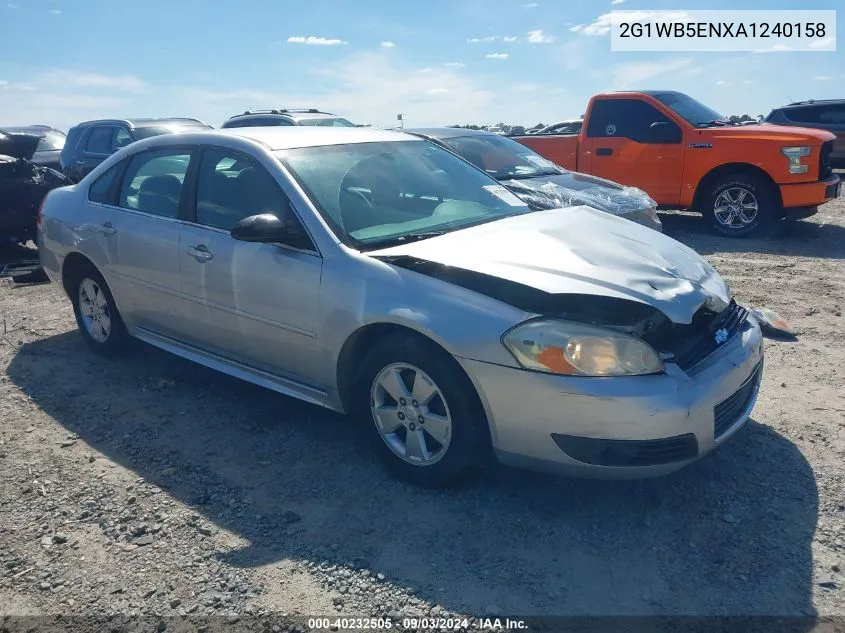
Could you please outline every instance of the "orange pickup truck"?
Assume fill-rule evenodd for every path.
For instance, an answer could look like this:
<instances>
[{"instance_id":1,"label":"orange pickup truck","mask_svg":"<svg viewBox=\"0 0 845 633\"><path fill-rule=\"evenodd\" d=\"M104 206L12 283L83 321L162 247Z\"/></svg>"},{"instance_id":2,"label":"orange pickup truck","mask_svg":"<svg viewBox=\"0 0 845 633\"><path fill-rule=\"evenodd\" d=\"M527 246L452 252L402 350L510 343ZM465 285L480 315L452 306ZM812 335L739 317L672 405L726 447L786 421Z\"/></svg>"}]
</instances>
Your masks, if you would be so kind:
<instances>
[{"instance_id":1,"label":"orange pickup truck","mask_svg":"<svg viewBox=\"0 0 845 633\"><path fill-rule=\"evenodd\" d=\"M577 135L530 135L513 138L566 169L587 173L643 189L663 207L695 210L707 217L718 232L731 236L746 236L783 217L798 218L813 215L819 206L840 195L840 177L831 170L830 159L835 136L827 131L772 125L742 125L729 123L723 116L685 94L671 91L645 91L607 93L594 96L590 101L581 132Z\"/></svg>"}]
</instances>

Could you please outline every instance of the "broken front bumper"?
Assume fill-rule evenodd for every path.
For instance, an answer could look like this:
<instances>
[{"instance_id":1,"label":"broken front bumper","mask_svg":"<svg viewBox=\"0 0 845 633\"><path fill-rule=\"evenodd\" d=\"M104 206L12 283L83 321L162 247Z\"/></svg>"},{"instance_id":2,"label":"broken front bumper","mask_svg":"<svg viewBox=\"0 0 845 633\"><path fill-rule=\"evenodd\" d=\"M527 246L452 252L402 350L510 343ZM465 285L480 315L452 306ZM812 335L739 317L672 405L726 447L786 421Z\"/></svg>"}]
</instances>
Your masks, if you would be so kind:
<instances>
[{"instance_id":1,"label":"broken front bumper","mask_svg":"<svg viewBox=\"0 0 845 633\"><path fill-rule=\"evenodd\" d=\"M495 451L502 464L594 478L636 478L666 474L691 463L727 440L747 419L755 403L762 373L763 347L761 331L756 321L749 317L737 334L719 349L686 372L669 363L665 373L656 376L589 378L552 375L459 358L478 389L486 409Z\"/></svg>"}]
</instances>

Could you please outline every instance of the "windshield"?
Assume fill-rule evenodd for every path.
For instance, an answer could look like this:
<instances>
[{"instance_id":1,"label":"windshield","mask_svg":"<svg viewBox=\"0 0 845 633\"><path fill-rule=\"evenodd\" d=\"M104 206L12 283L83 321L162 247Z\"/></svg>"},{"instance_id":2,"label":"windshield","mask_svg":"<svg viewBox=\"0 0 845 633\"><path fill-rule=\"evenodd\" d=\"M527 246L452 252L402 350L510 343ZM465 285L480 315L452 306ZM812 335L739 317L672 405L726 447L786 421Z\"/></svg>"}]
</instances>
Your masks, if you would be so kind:
<instances>
[{"instance_id":1,"label":"windshield","mask_svg":"<svg viewBox=\"0 0 845 633\"><path fill-rule=\"evenodd\" d=\"M507 137L488 135L474 135L470 136L442 139L443 143L467 160L488 173L498 180L529 178L540 176L556 175L564 172L558 166L537 154L525 146Z\"/></svg>"},{"instance_id":2,"label":"windshield","mask_svg":"<svg viewBox=\"0 0 845 633\"><path fill-rule=\"evenodd\" d=\"M679 93L657 93L651 95L667 106L690 123L696 126L701 126L712 125L714 122L726 120L724 116L685 94Z\"/></svg>"},{"instance_id":3,"label":"windshield","mask_svg":"<svg viewBox=\"0 0 845 633\"><path fill-rule=\"evenodd\" d=\"M61 150L64 146L66 139L65 135L63 133L56 131L49 131L44 133L38 144L36 151L38 152L43 151L50 151Z\"/></svg>"},{"instance_id":4,"label":"windshield","mask_svg":"<svg viewBox=\"0 0 845 633\"><path fill-rule=\"evenodd\" d=\"M277 156L303 188L320 213L342 241L363 250L388 246L413 239L419 239L531 211L527 205L495 181L448 151L426 141L397 141L311 147L279 151Z\"/></svg>"},{"instance_id":5,"label":"windshield","mask_svg":"<svg viewBox=\"0 0 845 633\"><path fill-rule=\"evenodd\" d=\"M211 128L209 126L193 125L163 125L161 126L149 126L139 127L134 129L135 140L139 140L155 136L166 134L194 132L197 132Z\"/></svg>"},{"instance_id":6,"label":"windshield","mask_svg":"<svg viewBox=\"0 0 845 633\"><path fill-rule=\"evenodd\" d=\"M297 124L303 126L315 126L338 127L357 127L353 123L343 118L337 117L339 118L305 118L297 120Z\"/></svg>"}]
</instances>

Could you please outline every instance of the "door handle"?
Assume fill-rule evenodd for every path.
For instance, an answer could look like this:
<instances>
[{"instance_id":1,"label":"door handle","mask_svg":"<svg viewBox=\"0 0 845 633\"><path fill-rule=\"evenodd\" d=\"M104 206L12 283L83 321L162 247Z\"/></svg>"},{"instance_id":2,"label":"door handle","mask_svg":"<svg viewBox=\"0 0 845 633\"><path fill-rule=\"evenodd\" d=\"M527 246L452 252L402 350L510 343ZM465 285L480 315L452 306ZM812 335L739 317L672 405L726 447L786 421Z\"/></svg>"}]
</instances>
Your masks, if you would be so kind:
<instances>
[{"instance_id":1,"label":"door handle","mask_svg":"<svg viewBox=\"0 0 845 633\"><path fill-rule=\"evenodd\" d=\"M205 263L213 259L213 254L208 251L204 245L200 245L193 247L188 247L186 250L190 256L191 256L201 263Z\"/></svg>"},{"instance_id":2,"label":"door handle","mask_svg":"<svg viewBox=\"0 0 845 633\"><path fill-rule=\"evenodd\" d=\"M116 234L116 230L113 226L111 222L108 221L98 226L97 225L96 230L103 234L108 236Z\"/></svg>"},{"instance_id":3,"label":"door handle","mask_svg":"<svg viewBox=\"0 0 845 633\"><path fill-rule=\"evenodd\" d=\"M612 148L608 148L604 147L606 148L597 148L596 153L599 156L608 156L613 154L613 150Z\"/></svg>"}]
</instances>

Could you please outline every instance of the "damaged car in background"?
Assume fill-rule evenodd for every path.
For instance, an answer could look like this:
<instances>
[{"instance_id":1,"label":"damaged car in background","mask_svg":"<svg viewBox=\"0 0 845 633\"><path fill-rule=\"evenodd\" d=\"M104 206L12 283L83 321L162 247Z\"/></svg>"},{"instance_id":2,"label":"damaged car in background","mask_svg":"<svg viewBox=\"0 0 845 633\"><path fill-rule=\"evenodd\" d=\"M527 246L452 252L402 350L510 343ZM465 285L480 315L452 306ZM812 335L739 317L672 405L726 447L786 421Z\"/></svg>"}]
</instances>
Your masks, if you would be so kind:
<instances>
[{"instance_id":1,"label":"damaged car in background","mask_svg":"<svg viewBox=\"0 0 845 633\"><path fill-rule=\"evenodd\" d=\"M38 133L12 133L0 132L0 244L23 243L36 237L36 230L38 209L46 194L52 189L70 184L69 180L59 172L49 167L37 164L32 160L43 140L43 135Z\"/></svg>"},{"instance_id":2,"label":"damaged car in background","mask_svg":"<svg viewBox=\"0 0 845 633\"><path fill-rule=\"evenodd\" d=\"M729 288L707 261L679 242L643 226L584 205L536 211L493 178L445 148L405 133L361 128L258 127L161 136L137 142L117 152L76 185L51 191L44 203L38 241L41 263L52 281L61 285L71 300L82 337L96 353L116 355L132 337L233 376L359 418L377 453L396 474L420 485L439 486L454 481L493 453L503 463L591 477L646 477L674 472L726 442L747 421L757 397L764 364L759 323L732 298Z\"/></svg>"},{"instance_id":3,"label":"damaged car in background","mask_svg":"<svg viewBox=\"0 0 845 633\"><path fill-rule=\"evenodd\" d=\"M413 129L405 131L438 144L456 153L495 178L529 205L538 209L549 209L580 205L586 205L639 223L662 232L662 224L656 212L657 203L643 191L635 187L626 187L605 179L566 170L546 159L524 145L509 138L483 131L449 127L443 128Z\"/></svg>"}]
</instances>

